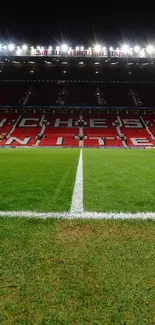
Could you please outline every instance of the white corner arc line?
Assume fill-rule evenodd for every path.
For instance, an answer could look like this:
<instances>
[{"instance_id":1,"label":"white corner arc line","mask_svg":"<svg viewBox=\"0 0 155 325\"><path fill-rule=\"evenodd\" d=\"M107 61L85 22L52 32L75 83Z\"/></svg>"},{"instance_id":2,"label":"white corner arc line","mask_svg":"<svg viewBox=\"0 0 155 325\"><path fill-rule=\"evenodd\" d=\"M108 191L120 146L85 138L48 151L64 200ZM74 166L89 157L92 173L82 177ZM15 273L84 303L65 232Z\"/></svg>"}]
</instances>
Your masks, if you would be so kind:
<instances>
[{"instance_id":1,"label":"white corner arc line","mask_svg":"<svg viewBox=\"0 0 155 325\"><path fill-rule=\"evenodd\" d=\"M81 147L79 159L76 176L76 180L75 181L73 193L71 206L70 210L70 214L74 214L83 213L83 162L82 149Z\"/></svg>"},{"instance_id":2,"label":"white corner arc line","mask_svg":"<svg viewBox=\"0 0 155 325\"><path fill-rule=\"evenodd\" d=\"M93 212L85 212L81 213L81 212L77 213L65 212L46 212L24 211L0 211L0 217L21 217L45 219L51 218L62 219L121 219L125 220L130 219L139 219L143 220L150 219L155 220L155 212L150 212L144 213L146 212L130 213L125 213L121 212L119 213L111 212L107 213Z\"/></svg>"}]
</instances>

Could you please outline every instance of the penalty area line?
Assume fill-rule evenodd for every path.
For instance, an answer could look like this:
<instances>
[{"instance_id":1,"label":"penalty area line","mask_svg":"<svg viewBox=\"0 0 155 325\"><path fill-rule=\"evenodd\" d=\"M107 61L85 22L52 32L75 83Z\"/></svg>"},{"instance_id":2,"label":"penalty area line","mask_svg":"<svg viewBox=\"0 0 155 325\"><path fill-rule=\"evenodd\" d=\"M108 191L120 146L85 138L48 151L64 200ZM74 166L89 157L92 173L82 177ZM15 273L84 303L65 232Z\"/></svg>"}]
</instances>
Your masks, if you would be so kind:
<instances>
[{"instance_id":1,"label":"penalty area line","mask_svg":"<svg viewBox=\"0 0 155 325\"><path fill-rule=\"evenodd\" d=\"M86 212L80 213L82 212L77 213L65 212L49 212L45 213L41 212L25 211L0 211L0 217L20 217L35 218L46 219L50 218L63 219L124 219L122 220L129 219L140 219L144 220L149 219L155 220L155 212L150 212L146 213L142 212L134 213L115 213L111 212L107 213L93 212Z\"/></svg>"}]
</instances>

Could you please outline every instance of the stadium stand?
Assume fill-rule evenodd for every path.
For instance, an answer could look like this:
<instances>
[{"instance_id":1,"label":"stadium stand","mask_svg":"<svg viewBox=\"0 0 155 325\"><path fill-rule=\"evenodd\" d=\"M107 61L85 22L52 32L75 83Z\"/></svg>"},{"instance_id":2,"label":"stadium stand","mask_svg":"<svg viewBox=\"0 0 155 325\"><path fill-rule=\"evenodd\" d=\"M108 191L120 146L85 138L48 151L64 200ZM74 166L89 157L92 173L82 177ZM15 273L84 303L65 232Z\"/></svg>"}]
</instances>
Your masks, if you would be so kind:
<instances>
[{"instance_id":1,"label":"stadium stand","mask_svg":"<svg viewBox=\"0 0 155 325\"><path fill-rule=\"evenodd\" d=\"M87 82L49 81L51 82L43 81L26 81L6 81L0 82L0 105L10 106L8 105L47 106L52 106L75 105L86 106L131 107L155 107L155 99L154 95L155 89L155 84L133 83L111 83L91 82Z\"/></svg>"},{"instance_id":2,"label":"stadium stand","mask_svg":"<svg viewBox=\"0 0 155 325\"><path fill-rule=\"evenodd\" d=\"M76 147L80 146L93 147L124 147L155 146L155 69L154 64L147 60L130 61L122 58L79 58L51 57L47 59L43 58L24 58L8 60L6 59L0 62L0 146L36 146L40 147L47 146L66 146Z\"/></svg>"},{"instance_id":3,"label":"stadium stand","mask_svg":"<svg viewBox=\"0 0 155 325\"><path fill-rule=\"evenodd\" d=\"M87 146L92 147L96 146L100 147L109 146L114 147L127 146L131 147L138 146L155 145L155 116L153 115L139 116L132 114L125 115L124 113L119 115L113 114L98 114L96 113L72 116L68 113L62 114L63 113L57 114L52 113L44 114L20 114L0 113L0 135L1 139L0 145L23 146L21 145L28 146L72 146L70 147L79 146ZM78 124L82 121L82 127Z\"/></svg>"}]
</instances>

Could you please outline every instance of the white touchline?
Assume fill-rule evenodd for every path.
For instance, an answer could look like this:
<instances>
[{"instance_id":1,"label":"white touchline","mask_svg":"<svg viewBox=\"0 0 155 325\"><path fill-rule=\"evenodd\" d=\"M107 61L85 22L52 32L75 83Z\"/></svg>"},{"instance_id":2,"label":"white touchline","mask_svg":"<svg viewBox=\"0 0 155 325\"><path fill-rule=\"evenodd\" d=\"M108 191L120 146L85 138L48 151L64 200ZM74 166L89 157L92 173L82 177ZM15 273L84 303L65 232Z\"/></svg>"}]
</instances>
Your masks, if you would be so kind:
<instances>
[{"instance_id":1,"label":"white touchline","mask_svg":"<svg viewBox=\"0 0 155 325\"><path fill-rule=\"evenodd\" d=\"M80 154L77 170L73 193L71 206L70 213L70 214L83 213L83 160L82 153L82 149L81 147Z\"/></svg>"},{"instance_id":2,"label":"white touchline","mask_svg":"<svg viewBox=\"0 0 155 325\"><path fill-rule=\"evenodd\" d=\"M66 219L127 219L142 219L140 220L150 219L155 220L155 212L150 212L144 213L146 212L130 213L125 213L121 212L119 213L111 212L107 213L93 212L85 212L81 213L81 212L77 213L65 212L44 212L22 211L0 211L0 217L19 217L36 218L45 219L49 218Z\"/></svg>"}]
</instances>

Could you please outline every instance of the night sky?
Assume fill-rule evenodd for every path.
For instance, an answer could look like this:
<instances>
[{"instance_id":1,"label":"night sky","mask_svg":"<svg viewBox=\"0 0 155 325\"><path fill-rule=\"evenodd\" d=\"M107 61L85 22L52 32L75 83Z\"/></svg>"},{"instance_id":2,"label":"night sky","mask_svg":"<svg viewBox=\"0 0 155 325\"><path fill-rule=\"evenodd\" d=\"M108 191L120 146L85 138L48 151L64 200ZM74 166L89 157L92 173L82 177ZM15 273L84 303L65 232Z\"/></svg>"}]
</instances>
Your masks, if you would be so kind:
<instances>
[{"instance_id":1,"label":"night sky","mask_svg":"<svg viewBox=\"0 0 155 325\"><path fill-rule=\"evenodd\" d=\"M129 2L124 1L121 6L119 1L114 4L110 0L107 5L102 2L103 10L99 2L94 2L93 5L88 5L77 2L72 7L67 4L60 5L49 5L43 2L39 5L26 5L26 2L21 3L21 7L15 8L17 7L10 8L9 5L1 5L0 12L0 42L5 41L31 43L42 45L50 45L58 43L67 42L71 45L83 45L87 44L90 46L96 42L100 42L111 45L115 44L119 46L121 42L138 43L142 42L149 43L155 42L155 29L154 8L140 4L135 4L134 6Z\"/></svg>"}]
</instances>

